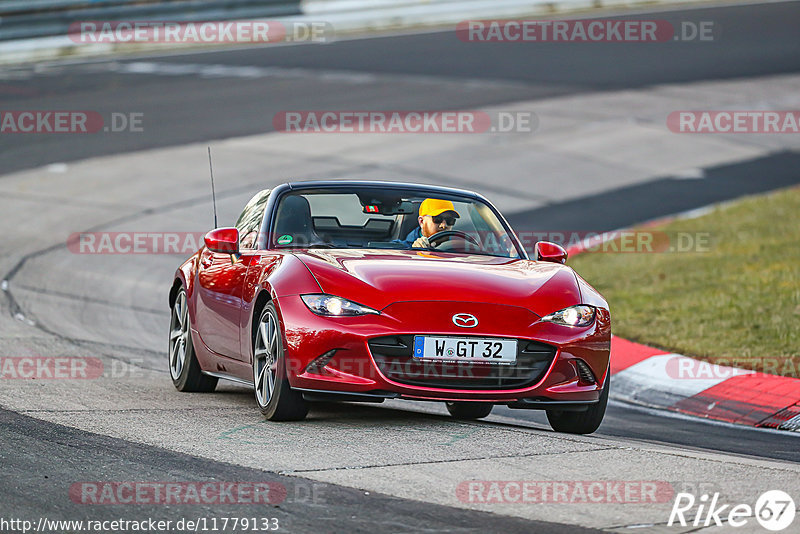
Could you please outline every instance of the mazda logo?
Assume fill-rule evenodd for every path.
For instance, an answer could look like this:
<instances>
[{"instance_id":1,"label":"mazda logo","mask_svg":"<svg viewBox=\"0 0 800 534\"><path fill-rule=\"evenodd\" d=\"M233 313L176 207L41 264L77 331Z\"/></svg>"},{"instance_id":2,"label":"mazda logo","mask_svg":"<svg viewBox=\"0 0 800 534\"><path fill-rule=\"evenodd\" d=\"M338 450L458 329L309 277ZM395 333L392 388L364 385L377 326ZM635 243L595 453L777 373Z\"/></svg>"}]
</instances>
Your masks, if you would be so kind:
<instances>
[{"instance_id":1,"label":"mazda logo","mask_svg":"<svg viewBox=\"0 0 800 534\"><path fill-rule=\"evenodd\" d=\"M477 318L474 315L463 313L457 314L452 317L452 321L456 326L466 328L473 328L477 326L478 322Z\"/></svg>"}]
</instances>

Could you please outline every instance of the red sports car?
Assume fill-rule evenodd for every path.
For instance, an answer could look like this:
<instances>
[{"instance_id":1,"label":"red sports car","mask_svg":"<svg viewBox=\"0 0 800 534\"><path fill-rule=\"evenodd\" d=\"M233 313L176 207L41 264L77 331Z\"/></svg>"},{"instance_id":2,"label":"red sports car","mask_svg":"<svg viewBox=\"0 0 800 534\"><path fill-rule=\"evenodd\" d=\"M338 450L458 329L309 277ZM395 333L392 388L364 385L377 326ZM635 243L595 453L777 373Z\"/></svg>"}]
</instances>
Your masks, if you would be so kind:
<instances>
[{"instance_id":1,"label":"red sports car","mask_svg":"<svg viewBox=\"0 0 800 534\"><path fill-rule=\"evenodd\" d=\"M169 296L171 310L169 366L173 383L179 391L213 391L220 377L253 386L257 405L270 421L302 420L314 401L382 402L386 398L443 401L454 418L478 419L488 415L496 403L520 409L544 409L555 431L591 434L603 420L609 392L610 316L607 301L565 263L566 251L555 243L537 242L532 261L502 215L482 195L456 189L386 182L328 181L291 183L258 193L245 207L234 228L218 228L205 235L205 246L178 268Z\"/></svg>"}]
</instances>

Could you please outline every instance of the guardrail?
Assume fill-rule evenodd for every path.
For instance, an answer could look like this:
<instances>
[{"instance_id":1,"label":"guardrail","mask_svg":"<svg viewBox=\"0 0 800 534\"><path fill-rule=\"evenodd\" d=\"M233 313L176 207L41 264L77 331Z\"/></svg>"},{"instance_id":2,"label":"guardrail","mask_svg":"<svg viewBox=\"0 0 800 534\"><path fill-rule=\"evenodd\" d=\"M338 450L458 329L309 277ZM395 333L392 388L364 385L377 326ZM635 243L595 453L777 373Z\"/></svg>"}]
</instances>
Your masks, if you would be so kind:
<instances>
[{"instance_id":1,"label":"guardrail","mask_svg":"<svg viewBox=\"0 0 800 534\"><path fill-rule=\"evenodd\" d=\"M50 36L67 34L70 24L83 21L165 21L188 22L259 18L297 15L301 14L300 0L0 0L0 41Z\"/></svg>"}]
</instances>

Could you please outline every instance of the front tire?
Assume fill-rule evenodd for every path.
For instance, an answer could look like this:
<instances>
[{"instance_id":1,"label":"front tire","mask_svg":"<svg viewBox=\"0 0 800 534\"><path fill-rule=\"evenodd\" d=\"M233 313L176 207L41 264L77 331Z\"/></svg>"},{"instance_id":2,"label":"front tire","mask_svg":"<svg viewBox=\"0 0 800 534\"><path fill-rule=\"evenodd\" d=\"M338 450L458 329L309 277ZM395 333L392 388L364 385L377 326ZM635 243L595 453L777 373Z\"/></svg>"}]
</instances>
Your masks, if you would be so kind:
<instances>
[{"instance_id":1,"label":"front tire","mask_svg":"<svg viewBox=\"0 0 800 534\"><path fill-rule=\"evenodd\" d=\"M607 376L605 385L604 386L598 403L589 406L587 410L582 412L571 412L551 410L546 411L548 421L553 429L558 432L577 434L589 434L595 432L603 420L607 405L610 387L610 376Z\"/></svg>"},{"instance_id":2,"label":"front tire","mask_svg":"<svg viewBox=\"0 0 800 534\"><path fill-rule=\"evenodd\" d=\"M285 353L283 345L283 337L275 305L269 301L263 310L256 326L253 354L253 371L256 401L259 408L269 421L291 421L304 419L308 412L308 406L301 393L291 388L287 376Z\"/></svg>"},{"instance_id":3,"label":"front tire","mask_svg":"<svg viewBox=\"0 0 800 534\"><path fill-rule=\"evenodd\" d=\"M490 414L493 408L493 404L489 403L471 402L446 402L447 409L451 416L457 419L470 420L485 418Z\"/></svg>"},{"instance_id":4,"label":"front tire","mask_svg":"<svg viewBox=\"0 0 800 534\"><path fill-rule=\"evenodd\" d=\"M188 314L188 302L184 288L181 287L172 306L170 326L169 347L169 369L173 384L180 392L213 392L219 379L202 374L193 346L190 322Z\"/></svg>"}]
</instances>

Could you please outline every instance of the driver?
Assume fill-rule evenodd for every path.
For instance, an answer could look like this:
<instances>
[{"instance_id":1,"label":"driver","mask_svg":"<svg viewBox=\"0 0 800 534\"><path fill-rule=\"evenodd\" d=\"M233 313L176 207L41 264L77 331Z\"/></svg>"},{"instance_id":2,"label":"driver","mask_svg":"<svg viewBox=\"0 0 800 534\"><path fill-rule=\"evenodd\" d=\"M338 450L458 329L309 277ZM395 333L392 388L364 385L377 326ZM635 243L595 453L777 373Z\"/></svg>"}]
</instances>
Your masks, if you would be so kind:
<instances>
[{"instance_id":1,"label":"driver","mask_svg":"<svg viewBox=\"0 0 800 534\"><path fill-rule=\"evenodd\" d=\"M404 242L408 246L416 248L430 248L430 243L429 238L433 235L439 232L452 229L455 221L459 216L452 202L440 199L428 198L421 203L418 218L419 226L409 233Z\"/></svg>"}]
</instances>

